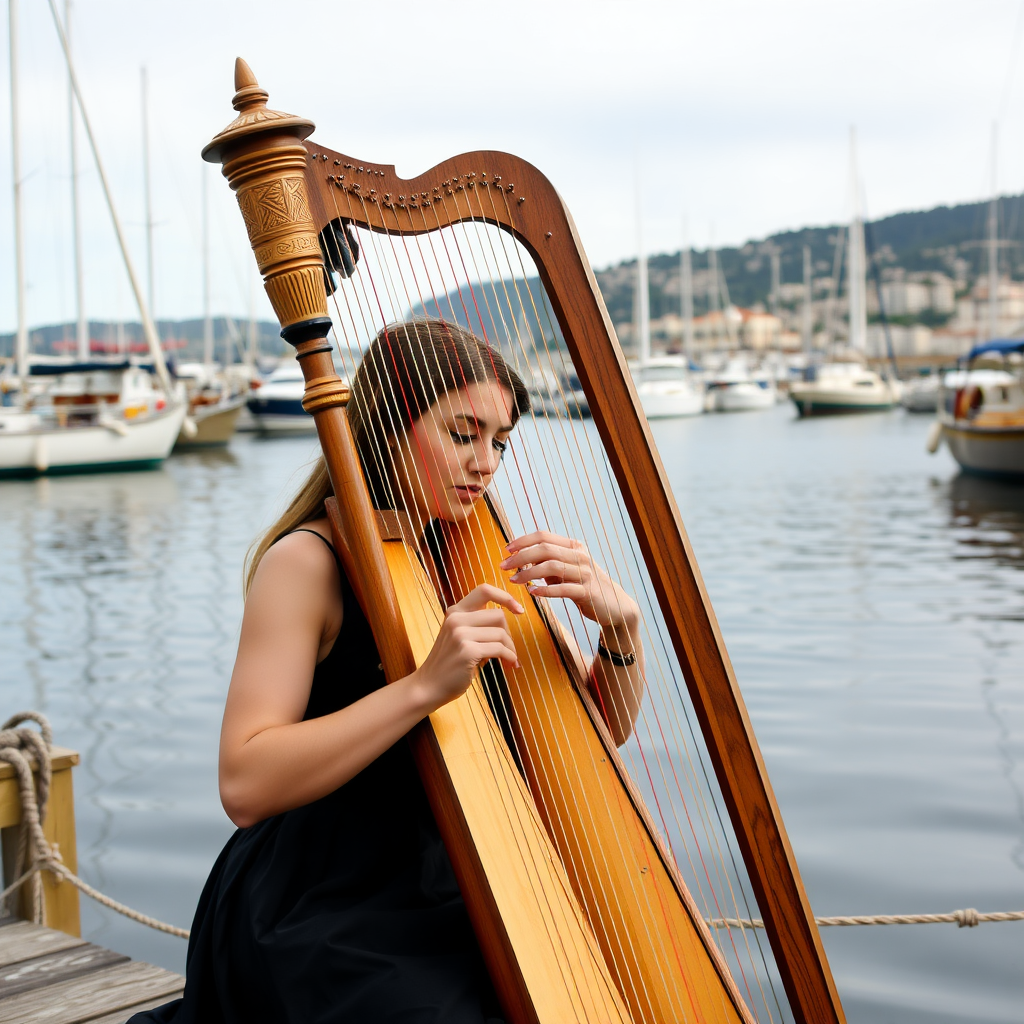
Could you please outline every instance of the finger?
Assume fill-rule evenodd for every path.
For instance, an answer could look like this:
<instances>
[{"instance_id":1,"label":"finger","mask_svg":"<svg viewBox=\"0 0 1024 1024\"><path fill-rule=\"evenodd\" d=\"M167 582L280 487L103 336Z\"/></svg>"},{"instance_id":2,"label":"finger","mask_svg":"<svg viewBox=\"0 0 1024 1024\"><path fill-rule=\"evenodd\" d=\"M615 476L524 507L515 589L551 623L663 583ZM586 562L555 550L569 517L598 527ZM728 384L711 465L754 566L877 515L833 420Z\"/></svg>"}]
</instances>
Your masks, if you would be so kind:
<instances>
[{"instance_id":1,"label":"finger","mask_svg":"<svg viewBox=\"0 0 1024 1024\"><path fill-rule=\"evenodd\" d=\"M520 664L514 646L510 641L507 643L497 642L483 643L475 645L473 652L474 661L478 666L484 662L494 658L497 658L517 668Z\"/></svg>"},{"instance_id":2,"label":"finger","mask_svg":"<svg viewBox=\"0 0 1024 1024\"><path fill-rule=\"evenodd\" d=\"M581 601L587 598L586 588L578 584L564 583L549 585L537 585L530 589L534 597L559 598L565 598L577 601Z\"/></svg>"},{"instance_id":3,"label":"finger","mask_svg":"<svg viewBox=\"0 0 1024 1024\"><path fill-rule=\"evenodd\" d=\"M485 628L489 627L506 628L506 612L501 608L488 607L477 611L468 612L460 610L451 612L447 617L450 629L475 628Z\"/></svg>"},{"instance_id":4,"label":"finger","mask_svg":"<svg viewBox=\"0 0 1024 1024\"><path fill-rule=\"evenodd\" d=\"M488 603L493 603L505 608L517 614L522 614L525 610L518 600L506 591L489 584L481 584L468 594L460 601L449 609L449 613L456 611L472 612L484 609Z\"/></svg>"},{"instance_id":5,"label":"finger","mask_svg":"<svg viewBox=\"0 0 1024 1024\"><path fill-rule=\"evenodd\" d=\"M501 643L514 646L512 639L507 629L498 626L490 627L476 627L464 637L467 644L495 643Z\"/></svg>"},{"instance_id":6,"label":"finger","mask_svg":"<svg viewBox=\"0 0 1024 1024\"><path fill-rule=\"evenodd\" d=\"M519 570L510 577L510 581L517 584L523 584L532 580L551 579L558 581L581 583L585 579L581 567L558 560L548 560Z\"/></svg>"},{"instance_id":7,"label":"finger","mask_svg":"<svg viewBox=\"0 0 1024 1024\"><path fill-rule=\"evenodd\" d=\"M584 547L579 541L547 530L540 530L514 539L505 546L511 552L519 551L526 547L541 543L552 543L572 549Z\"/></svg>"},{"instance_id":8,"label":"finger","mask_svg":"<svg viewBox=\"0 0 1024 1024\"><path fill-rule=\"evenodd\" d=\"M590 561L589 555L583 547L572 548L566 544L558 544L551 542L545 542L526 547L509 555L500 564L501 569L506 570L521 567L527 564L539 562L545 559L558 559L573 564L582 564Z\"/></svg>"}]
</instances>

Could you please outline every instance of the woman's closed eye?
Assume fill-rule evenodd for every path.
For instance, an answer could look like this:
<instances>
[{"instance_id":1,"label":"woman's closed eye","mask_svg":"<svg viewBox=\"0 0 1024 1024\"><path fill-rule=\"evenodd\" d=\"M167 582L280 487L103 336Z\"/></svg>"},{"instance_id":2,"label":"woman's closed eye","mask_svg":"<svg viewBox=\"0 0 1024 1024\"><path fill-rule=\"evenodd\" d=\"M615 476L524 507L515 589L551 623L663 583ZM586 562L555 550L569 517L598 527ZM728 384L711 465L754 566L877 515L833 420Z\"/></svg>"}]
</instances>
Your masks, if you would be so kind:
<instances>
[{"instance_id":1,"label":"woman's closed eye","mask_svg":"<svg viewBox=\"0 0 1024 1024\"><path fill-rule=\"evenodd\" d=\"M460 445L466 445L471 444L478 440L478 435L470 434L463 434L453 430L449 430L449 434L454 442ZM492 447L503 457L508 447L508 442L495 438L492 442Z\"/></svg>"}]
</instances>

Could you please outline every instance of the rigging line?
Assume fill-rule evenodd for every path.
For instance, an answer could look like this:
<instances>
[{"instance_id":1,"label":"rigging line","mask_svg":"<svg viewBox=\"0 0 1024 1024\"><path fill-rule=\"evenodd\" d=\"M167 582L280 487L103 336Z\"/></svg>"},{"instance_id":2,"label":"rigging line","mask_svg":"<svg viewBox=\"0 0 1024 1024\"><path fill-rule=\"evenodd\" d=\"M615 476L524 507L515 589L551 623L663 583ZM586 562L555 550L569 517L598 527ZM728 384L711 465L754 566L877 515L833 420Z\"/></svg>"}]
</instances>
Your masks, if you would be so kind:
<instances>
[{"instance_id":1,"label":"rigging line","mask_svg":"<svg viewBox=\"0 0 1024 1024\"><path fill-rule=\"evenodd\" d=\"M549 815L553 817L557 822L563 833L563 835L566 834L565 825L564 821L562 821L560 813L556 808L551 808L549 805L548 810ZM546 717L550 723L554 724L554 719L549 708L547 710ZM573 795L573 801L577 803L577 814L579 811L578 802L576 799L576 792L574 788L571 791ZM563 758L562 773L564 777L568 777L568 773L566 771L566 767L564 763L564 756ZM443 204L446 208L446 215L451 219L450 213L447 209L447 203L443 201ZM573 824L572 829L573 835L575 836L576 827ZM589 873L584 871L584 877L589 878ZM535 666L532 670L535 676L537 675ZM593 885L593 880L589 879L589 884ZM617 939L621 948L621 938ZM557 787L553 787L557 793L559 791ZM515 500L514 496L516 492L513 491L513 500ZM550 747L548 747L549 756L550 758ZM601 887L603 890L603 880L601 883ZM635 984L632 989L636 991ZM524 493L529 493L527 488ZM545 741L544 746L547 746L547 741ZM533 733L533 729L531 725L531 733ZM578 844L578 837L576 837L576 841ZM549 781L548 786L552 785ZM620 908L620 917L621 915L621 906ZM546 774L546 768L545 770L545 776Z\"/></svg>"},{"instance_id":2,"label":"rigging line","mask_svg":"<svg viewBox=\"0 0 1024 1024\"><path fill-rule=\"evenodd\" d=\"M513 833L517 846L520 850L520 858L523 864L528 867L529 863L526 856L523 855L518 836L515 832L514 828L510 829ZM500 787L495 787L499 789L499 795L501 795L503 806L505 810L506 818L511 826L511 817L509 814L507 804L507 800L501 792ZM565 984L565 979L564 974L566 963L568 958L565 958L559 961L559 967L563 975L563 984ZM545 904L547 904L550 910L550 905L546 893L544 893L544 898ZM542 918L545 922L545 927L547 927L549 918L541 914ZM411 558L413 553L406 547L407 556ZM577 986L576 995L577 1000L580 1000L580 994ZM494 765L490 764L493 778L495 771ZM572 998L572 991L570 990L568 985L566 985L566 989L570 992L570 998ZM536 864L534 864L534 877L536 880ZM476 722L477 729L479 730L479 722ZM387 228L386 221L384 223L385 231ZM482 699L482 693L477 695ZM576 979L572 978L573 983L575 984ZM421 352L421 353L425 358L425 353ZM534 882L534 888L536 888L536 882ZM408 341L408 333L406 330L407 339ZM382 216L382 222L383 220L383 214ZM549 916L553 917L553 914ZM559 943L560 941L560 935L559 937ZM420 297L422 300L422 295ZM393 241L392 246L393 248ZM418 474L418 467L417 472Z\"/></svg>"},{"instance_id":3,"label":"rigging line","mask_svg":"<svg viewBox=\"0 0 1024 1024\"><path fill-rule=\"evenodd\" d=\"M556 502L558 502L561 508L561 500L556 491ZM556 445L555 448L561 458L560 447ZM515 283L515 276L513 271L513 281L515 288L519 287ZM502 244L503 250L505 245L505 241L502 237ZM566 518L564 514L564 508L561 509L563 513L562 518L564 519ZM574 630L575 628L572 622L570 624ZM511 268L511 261L509 261L509 265ZM510 312L511 310L511 300L510 302ZM525 310L521 310L525 314ZM521 255L520 257L520 264L521 262ZM579 646L577 642L577 647ZM531 472L532 474L532 467ZM479 227L478 230L479 232ZM504 283L503 286L504 288ZM649 908L652 909L654 908Z\"/></svg>"},{"instance_id":4,"label":"rigging line","mask_svg":"<svg viewBox=\"0 0 1024 1024\"><path fill-rule=\"evenodd\" d=\"M505 200L506 210L508 213L510 220L511 218L511 212L508 208L507 199ZM572 432L574 437L577 435L574 429ZM520 256L520 266L522 266L521 254ZM646 712L644 712L644 719L646 722ZM552 327L552 337L554 337L554 331ZM523 268L523 273L525 278L525 268ZM545 303L545 312L548 312L547 308ZM532 291L530 291L531 299L532 301ZM714 894L714 886L712 886L712 891ZM589 433L585 436L587 436L589 442ZM636 556L634 551L634 561ZM550 316L549 318L549 326L550 324ZM546 336L544 339L546 344ZM607 463L605 463L606 469L607 467ZM749 985L748 987L748 995L749 993ZM541 337L544 337L543 332ZM503 244L504 246L504 240L502 240ZM536 309L534 306L535 312L536 314ZM621 515L621 508L620 510L620 517ZM663 826L664 824L664 817L663 819ZM710 885L710 879L708 879L709 883ZM735 906L735 900L733 900L734 904ZM639 743L639 737L638 739L638 745ZM717 903L717 897L716 899L716 905ZM696 836L693 837L696 839ZM578 446L578 439L577 444ZM517 250L518 253L518 247ZM699 848L699 842L698 845Z\"/></svg>"}]
</instances>

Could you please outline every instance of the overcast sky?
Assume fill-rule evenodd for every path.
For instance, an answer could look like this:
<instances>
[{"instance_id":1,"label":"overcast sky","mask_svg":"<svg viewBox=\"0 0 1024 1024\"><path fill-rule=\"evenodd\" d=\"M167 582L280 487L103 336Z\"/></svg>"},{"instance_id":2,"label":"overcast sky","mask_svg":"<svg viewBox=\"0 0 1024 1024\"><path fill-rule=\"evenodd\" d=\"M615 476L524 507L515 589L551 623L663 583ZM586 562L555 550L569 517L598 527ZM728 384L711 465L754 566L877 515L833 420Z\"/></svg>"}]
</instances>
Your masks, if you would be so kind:
<instances>
[{"instance_id":1,"label":"overcast sky","mask_svg":"<svg viewBox=\"0 0 1024 1024\"><path fill-rule=\"evenodd\" d=\"M849 216L848 129L856 125L860 168L869 216L980 199L991 192L993 121L999 122L998 187L1003 192L1024 190L1024 69L1021 0L704 1L528 0L518 3L359 3L252 0L73 0L72 35L79 76L135 260L144 276L140 67L148 69L152 133L157 317L201 316L201 174L209 173L213 311L246 317L254 290L257 315L269 316L232 195L217 170L199 161L201 146L231 119L232 60L246 56L276 108L311 117L324 144L412 175L455 153L484 148L504 149L531 160L552 179L572 210L591 261L601 267L635 252L634 159L640 167L645 242L650 253L679 249L685 218L693 245L732 245L782 229L840 221ZM47 0L18 0L29 324L34 326L73 318L66 79ZM136 317L85 141L81 136L86 308L92 318ZM0 332L15 323L9 98L5 73L0 126Z\"/></svg>"}]
</instances>

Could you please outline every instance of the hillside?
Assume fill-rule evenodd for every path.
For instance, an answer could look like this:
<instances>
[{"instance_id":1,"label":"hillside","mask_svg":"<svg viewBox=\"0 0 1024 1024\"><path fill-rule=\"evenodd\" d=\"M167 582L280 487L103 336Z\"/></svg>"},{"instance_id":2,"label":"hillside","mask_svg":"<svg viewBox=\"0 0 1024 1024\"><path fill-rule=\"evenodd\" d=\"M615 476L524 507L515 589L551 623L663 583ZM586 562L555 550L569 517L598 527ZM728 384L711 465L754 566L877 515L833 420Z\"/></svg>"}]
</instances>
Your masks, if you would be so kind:
<instances>
[{"instance_id":1,"label":"hillside","mask_svg":"<svg viewBox=\"0 0 1024 1024\"><path fill-rule=\"evenodd\" d=\"M985 235L988 212L988 202L895 214L869 224L869 247L876 251L882 268L899 266L907 271L939 271L965 285L981 272L986 254L978 243ZM744 246L717 250L732 301L741 306L768 305L771 286L770 254L773 247L779 248L782 285L802 282L803 245L810 245L815 278L831 276L839 224L777 233L765 239L748 241ZM680 311L679 252L649 256L651 319ZM636 265L635 258L595 272L614 323L631 322ZM1000 238L1019 243L1024 235L1024 195L1001 197L998 208ZM695 313L707 312L708 250L693 251ZM1019 244L1001 249L1002 270L1017 279L1024 279L1024 257ZM783 304L795 301L797 290L782 288Z\"/></svg>"},{"instance_id":2,"label":"hillside","mask_svg":"<svg viewBox=\"0 0 1024 1024\"><path fill-rule=\"evenodd\" d=\"M964 291L984 269L986 254L980 242L986 232L988 202L896 214L868 224L868 249L875 251L884 277L900 268L905 272L938 271L953 279L959 291ZM802 293L803 246L810 245L818 293L823 279L832 275L836 243L842 225L835 224L777 233L769 237L718 250L718 258L732 302L746 308L769 305L771 284L771 252L776 248L780 255L782 308L795 311ZM999 237L1011 243L1000 248L1001 272L1024 281L1024 195L1002 197L998 202ZM650 306L652 320L680 311L680 253L676 252L649 256ZM637 261L631 259L595 272L614 324L623 326L632 322ZM526 312L511 309L503 288L490 288L490 313L510 323L517 322L538 339L552 335L537 280L530 281L532 299ZM180 359L201 357L202 320L160 322L160 333ZM66 351L74 335L73 325L60 325L32 330L32 348L38 352ZM708 251L693 251L695 313L699 315L708 310ZM260 353L270 355L282 351L277 326L263 321L258 326ZM117 329L109 323L91 323L91 337L114 343ZM472 302L455 291L441 302L441 309L455 309L457 319L466 320L458 311ZM218 354L229 331L226 318L215 319ZM126 324L123 328L129 341L142 342L139 324ZM12 354L13 335L0 335L0 357ZM540 325L532 309L541 307ZM235 330L244 333L247 325L239 322ZM425 312L437 315L431 302Z\"/></svg>"}]
</instances>

